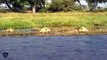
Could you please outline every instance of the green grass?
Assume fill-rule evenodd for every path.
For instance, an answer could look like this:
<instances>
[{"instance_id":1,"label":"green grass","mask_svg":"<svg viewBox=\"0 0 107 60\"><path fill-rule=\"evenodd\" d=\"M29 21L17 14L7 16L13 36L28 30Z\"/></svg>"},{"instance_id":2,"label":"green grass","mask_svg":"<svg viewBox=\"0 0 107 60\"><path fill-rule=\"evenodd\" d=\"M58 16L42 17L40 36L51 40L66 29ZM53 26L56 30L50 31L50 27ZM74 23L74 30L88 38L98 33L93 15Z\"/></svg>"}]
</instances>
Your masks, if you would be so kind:
<instances>
[{"instance_id":1,"label":"green grass","mask_svg":"<svg viewBox=\"0 0 107 60\"><path fill-rule=\"evenodd\" d=\"M10 28L19 29L31 28L36 27L58 27L65 26L76 27L80 27L85 26L85 27L93 29L95 25L95 24L99 24L103 26L102 27L107 29L107 15L106 11L105 13L78 13L74 12L76 13L43 13L29 14L13 13L0 13L0 29L6 29Z\"/></svg>"}]
</instances>

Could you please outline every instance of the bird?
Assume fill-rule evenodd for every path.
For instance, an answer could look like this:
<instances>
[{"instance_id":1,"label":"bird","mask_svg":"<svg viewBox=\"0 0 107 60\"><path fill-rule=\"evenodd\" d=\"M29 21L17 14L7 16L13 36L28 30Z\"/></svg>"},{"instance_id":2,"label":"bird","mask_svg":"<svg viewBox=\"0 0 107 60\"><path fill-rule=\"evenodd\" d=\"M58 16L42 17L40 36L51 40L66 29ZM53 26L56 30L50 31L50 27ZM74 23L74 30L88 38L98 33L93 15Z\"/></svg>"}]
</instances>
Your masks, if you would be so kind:
<instances>
[{"instance_id":1,"label":"bird","mask_svg":"<svg viewBox=\"0 0 107 60\"><path fill-rule=\"evenodd\" d=\"M82 28L79 28L79 32L88 32L88 29L84 27L80 27Z\"/></svg>"},{"instance_id":2,"label":"bird","mask_svg":"<svg viewBox=\"0 0 107 60\"><path fill-rule=\"evenodd\" d=\"M3 52L2 54L4 58L7 58L9 54L8 52Z\"/></svg>"},{"instance_id":3,"label":"bird","mask_svg":"<svg viewBox=\"0 0 107 60\"><path fill-rule=\"evenodd\" d=\"M15 29L10 28L8 29L5 30L5 31L10 33L15 31L13 30Z\"/></svg>"},{"instance_id":4,"label":"bird","mask_svg":"<svg viewBox=\"0 0 107 60\"><path fill-rule=\"evenodd\" d=\"M43 28L38 32L45 33L51 32L51 29L50 29L46 27Z\"/></svg>"}]
</instances>

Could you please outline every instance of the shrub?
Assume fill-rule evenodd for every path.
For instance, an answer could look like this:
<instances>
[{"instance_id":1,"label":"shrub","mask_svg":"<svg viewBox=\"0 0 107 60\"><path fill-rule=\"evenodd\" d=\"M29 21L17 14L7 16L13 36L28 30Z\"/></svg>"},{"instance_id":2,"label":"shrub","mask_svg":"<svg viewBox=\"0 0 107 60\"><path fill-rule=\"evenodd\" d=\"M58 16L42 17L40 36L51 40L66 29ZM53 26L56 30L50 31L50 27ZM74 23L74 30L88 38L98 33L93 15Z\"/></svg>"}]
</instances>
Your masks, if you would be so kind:
<instances>
[{"instance_id":1,"label":"shrub","mask_svg":"<svg viewBox=\"0 0 107 60\"><path fill-rule=\"evenodd\" d=\"M48 12L48 9L47 8L43 8L38 11L39 12Z\"/></svg>"},{"instance_id":2,"label":"shrub","mask_svg":"<svg viewBox=\"0 0 107 60\"><path fill-rule=\"evenodd\" d=\"M72 7L74 3L74 0L53 0L52 4L50 6L49 10L54 11L52 12L61 11L68 11L72 10Z\"/></svg>"},{"instance_id":3,"label":"shrub","mask_svg":"<svg viewBox=\"0 0 107 60\"><path fill-rule=\"evenodd\" d=\"M8 11L5 9L0 9L1 14L2 13L6 13Z\"/></svg>"}]
</instances>

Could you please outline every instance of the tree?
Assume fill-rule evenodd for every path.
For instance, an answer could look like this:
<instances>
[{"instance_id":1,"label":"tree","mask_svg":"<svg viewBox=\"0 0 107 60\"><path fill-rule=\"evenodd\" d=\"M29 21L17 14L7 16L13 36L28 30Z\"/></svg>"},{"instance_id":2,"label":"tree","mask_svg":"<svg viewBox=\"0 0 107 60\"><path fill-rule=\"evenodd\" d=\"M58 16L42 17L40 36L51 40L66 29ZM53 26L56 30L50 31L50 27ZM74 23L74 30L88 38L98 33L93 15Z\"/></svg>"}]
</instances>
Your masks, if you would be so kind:
<instances>
[{"instance_id":1,"label":"tree","mask_svg":"<svg viewBox=\"0 0 107 60\"><path fill-rule=\"evenodd\" d=\"M80 2L80 0L75 0L73 1L77 1L80 5L81 8L82 6Z\"/></svg>"},{"instance_id":2,"label":"tree","mask_svg":"<svg viewBox=\"0 0 107 60\"><path fill-rule=\"evenodd\" d=\"M35 13L37 8L38 7L42 8L45 7L45 0L27 0L31 6L31 9L33 13Z\"/></svg>"},{"instance_id":3,"label":"tree","mask_svg":"<svg viewBox=\"0 0 107 60\"><path fill-rule=\"evenodd\" d=\"M0 3L4 3L8 6L11 11L12 9L13 8L9 5L9 1L11 0L0 0Z\"/></svg>"},{"instance_id":4,"label":"tree","mask_svg":"<svg viewBox=\"0 0 107 60\"><path fill-rule=\"evenodd\" d=\"M107 0L101 0L98 2L103 3L105 4L105 8L106 6L106 5Z\"/></svg>"},{"instance_id":5,"label":"tree","mask_svg":"<svg viewBox=\"0 0 107 60\"><path fill-rule=\"evenodd\" d=\"M49 10L50 8L50 10L55 12L56 11L71 11L72 9L73 4L74 6L74 0L52 0L52 5L51 3Z\"/></svg>"},{"instance_id":6,"label":"tree","mask_svg":"<svg viewBox=\"0 0 107 60\"><path fill-rule=\"evenodd\" d=\"M24 9L24 5L26 5L25 2L27 2L31 5L32 11L34 14L36 11L37 7L41 7L41 8L45 6L45 0L0 0L0 3L4 3L8 6L10 10L15 11L19 11L23 9ZM12 7L10 5L11 3Z\"/></svg>"},{"instance_id":7,"label":"tree","mask_svg":"<svg viewBox=\"0 0 107 60\"><path fill-rule=\"evenodd\" d=\"M22 9L24 5L23 4L24 0L0 0L1 3L5 3L9 8L10 10L14 11L18 11ZM11 4L12 6L13 7L10 6Z\"/></svg>"},{"instance_id":8,"label":"tree","mask_svg":"<svg viewBox=\"0 0 107 60\"><path fill-rule=\"evenodd\" d=\"M90 6L90 11L96 10L94 9L97 7L98 3L103 3L107 2L107 0L86 0L88 3L89 8Z\"/></svg>"}]
</instances>

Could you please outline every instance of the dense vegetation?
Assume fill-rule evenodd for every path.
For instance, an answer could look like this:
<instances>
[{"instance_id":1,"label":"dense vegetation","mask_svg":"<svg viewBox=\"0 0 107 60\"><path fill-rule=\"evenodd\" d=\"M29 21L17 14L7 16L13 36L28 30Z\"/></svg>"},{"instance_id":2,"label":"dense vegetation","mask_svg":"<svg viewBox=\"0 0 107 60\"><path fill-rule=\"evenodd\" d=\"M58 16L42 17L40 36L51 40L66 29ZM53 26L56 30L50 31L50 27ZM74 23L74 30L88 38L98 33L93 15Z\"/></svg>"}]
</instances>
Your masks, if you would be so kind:
<instances>
[{"instance_id":1,"label":"dense vegetation","mask_svg":"<svg viewBox=\"0 0 107 60\"><path fill-rule=\"evenodd\" d=\"M79 13L73 12L75 13L41 13L31 14L27 14L11 13L6 14L2 13L0 15L0 28L1 30L4 29L12 28L17 29L29 28L40 27L60 27L64 26L73 27L77 27L75 28L81 27L83 26L88 28L91 29L97 28L106 29L107 27L107 13L103 12L105 13L85 13L81 12L83 13Z\"/></svg>"},{"instance_id":2,"label":"dense vegetation","mask_svg":"<svg viewBox=\"0 0 107 60\"><path fill-rule=\"evenodd\" d=\"M0 3L4 3L8 6L9 10L16 12L25 12L29 10L30 11L31 10L34 14L37 10L38 13L39 11L42 12L53 11L51 12L55 11L53 12L60 11L69 11L82 10L81 6L82 8L82 6L80 2L80 0L52 0L52 2L50 5L49 3L47 8L47 6L46 0L0 0ZM97 9L96 8L99 2L100 3L106 3L107 1L107 0L86 0L86 3L87 1L89 8L88 6L89 10L89 11L93 11ZM79 4L79 6L76 6L75 2L78 2ZM28 8L24 7L27 5L31 7ZM13 6L10 6L11 5Z\"/></svg>"},{"instance_id":3,"label":"dense vegetation","mask_svg":"<svg viewBox=\"0 0 107 60\"><path fill-rule=\"evenodd\" d=\"M89 12L82 12L86 10L82 7L82 6L80 2L80 0L52 0L52 2L50 4L45 1L47 0L0 0L0 3L3 3L7 5L9 9L6 9L5 11L0 9L1 12L5 12L9 11L10 12L11 10L11 13L5 13L7 14L1 13L0 14L0 30L5 29L11 28L18 29L30 28L37 27L58 27L65 26L72 27L76 27L76 28L84 26L85 27L92 29L96 28L107 29L107 13L105 12L99 12L95 13ZM88 4L88 8L90 8L86 11L95 11L95 12L97 11L96 6L97 8L98 3L105 3L107 0L86 0ZM34 12L32 13L39 12L51 12L49 13L38 13L34 14L28 13L29 14L17 13L12 13L14 12ZM73 11L82 11L78 13L76 12L71 12ZM76 3L74 2L78 2L79 4L80 5L76 5ZM28 6L30 7L25 7ZM107 10L106 8L105 10ZM56 12L58 13L55 13Z\"/></svg>"}]
</instances>

